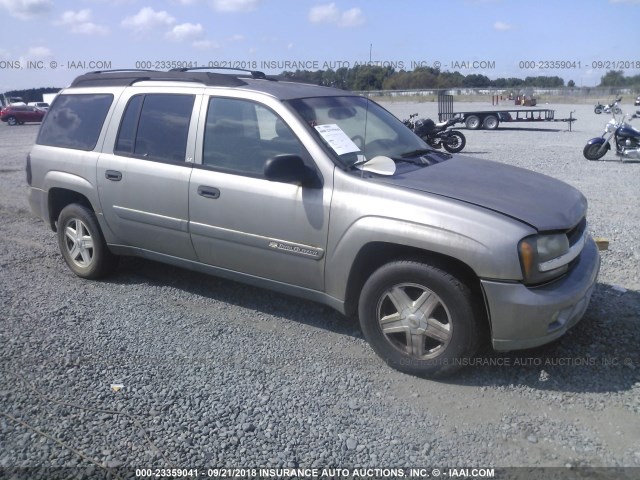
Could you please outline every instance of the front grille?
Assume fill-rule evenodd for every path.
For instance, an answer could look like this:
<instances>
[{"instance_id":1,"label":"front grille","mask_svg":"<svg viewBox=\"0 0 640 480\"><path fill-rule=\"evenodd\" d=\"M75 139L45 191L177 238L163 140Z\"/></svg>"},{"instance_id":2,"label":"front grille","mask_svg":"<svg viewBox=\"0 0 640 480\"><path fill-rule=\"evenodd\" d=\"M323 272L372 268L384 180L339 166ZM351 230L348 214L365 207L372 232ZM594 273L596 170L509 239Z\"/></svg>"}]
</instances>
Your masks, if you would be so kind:
<instances>
[{"instance_id":1,"label":"front grille","mask_svg":"<svg viewBox=\"0 0 640 480\"><path fill-rule=\"evenodd\" d=\"M569 241L570 246L572 246L581 239L587 227L586 218L583 218L576 226L567 232L567 236Z\"/></svg>"},{"instance_id":2,"label":"front grille","mask_svg":"<svg viewBox=\"0 0 640 480\"><path fill-rule=\"evenodd\" d=\"M567 252L560 256L541 263L537 266L540 272L552 272L568 266L564 271L571 268L575 263L581 253L585 243L586 228L587 228L586 220L584 218L574 227L566 232L569 242L569 248Z\"/></svg>"}]
</instances>

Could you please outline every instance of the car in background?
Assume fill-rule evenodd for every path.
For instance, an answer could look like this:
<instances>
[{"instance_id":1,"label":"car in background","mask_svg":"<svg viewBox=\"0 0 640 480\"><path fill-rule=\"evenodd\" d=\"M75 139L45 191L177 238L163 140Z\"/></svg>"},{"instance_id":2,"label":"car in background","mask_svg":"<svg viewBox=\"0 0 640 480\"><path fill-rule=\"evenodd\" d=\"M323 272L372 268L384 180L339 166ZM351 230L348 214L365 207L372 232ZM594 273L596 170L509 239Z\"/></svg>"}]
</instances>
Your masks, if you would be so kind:
<instances>
[{"instance_id":1,"label":"car in background","mask_svg":"<svg viewBox=\"0 0 640 480\"><path fill-rule=\"evenodd\" d=\"M638 96L635 101L634 104L634 106L640 106L640 96Z\"/></svg>"},{"instance_id":2,"label":"car in background","mask_svg":"<svg viewBox=\"0 0 640 480\"><path fill-rule=\"evenodd\" d=\"M44 111L48 111L50 105L46 102L30 102L26 105L31 106L32 106Z\"/></svg>"},{"instance_id":3,"label":"car in background","mask_svg":"<svg viewBox=\"0 0 640 480\"><path fill-rule=\"evenodd\" d=\"M13 126L20 124L21 125L28 122L41 122L47 112L34 106L20 105L8 105L0 110L0 120L7 123L8 125Z\"/></svg>"}]
</instances>

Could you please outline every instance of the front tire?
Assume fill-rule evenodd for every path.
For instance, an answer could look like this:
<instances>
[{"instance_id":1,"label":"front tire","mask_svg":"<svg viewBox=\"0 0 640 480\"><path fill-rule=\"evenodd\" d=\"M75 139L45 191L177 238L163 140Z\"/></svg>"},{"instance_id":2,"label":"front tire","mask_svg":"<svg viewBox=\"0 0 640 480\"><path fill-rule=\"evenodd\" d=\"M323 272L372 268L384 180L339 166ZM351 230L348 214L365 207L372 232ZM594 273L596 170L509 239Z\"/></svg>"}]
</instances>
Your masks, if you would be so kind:
<instances>
[{"instance_id":1,"label":"front tire","mask_svg":"<svg viewBox=\"0 0 640 480\"><path fill-rule=\"evenodd\" d=\"M360 324L365 337L376 353L392 367L406 373L428 377L442 376L458 369L463 363L463 359L473 356L477 352L479 335L478 321L472 307L472 295L469 287L451 274L430 265L412 261L396 261L383 266L373 273L363 287L359 302L359 312Z\"/></svg>"},{"instance_id":2,"label":"front tire","mask_svg":"<svg viewBox=\"0 0 640 480\"><path fill-rule=\"evenodd\" d=\"M594 113L597 114L601 114L603 110L602 109L601 107L597 107L594 109Z\"/></svg>"},{"instance_id":3,"label":"front tire","mask_svg":"<svg viewBox=\"0 0 640 480\"><path fill-rule=\"evenodd\" d=\"M449 134L449 138L444 139L443 142L444 149L450 153L457 153L463 150L466 144L466 138L461 132L457 131L450 131Z\"/></svg>"},{"instance_id":4,"label":"front tire","mask_svg":"<svg viewBox=\"0 0 640 480\"><path fill-rule=\"evenodd\" d=\"M60 213L57 224L57 235L60 250L65 261L71 270L81 278L90 279L97 279L109 273L117 264L117 258L108 249L94 213L83 205L77 204L69 204Z\"/></svg>"},{"instance_id":5,"label":"front tire","mask_svg":"<svg viewBox=\"0 0 640 480\"><path fill-rule=\"evenodd\" d=\"M601 159L607 152L609 148L607 146L603 146L603 144L595 143L597 144L588 144L584 147L583 152L584 157L589 160L594 161Z\"/></svg>"},{"instance_id":6,"label":"front tire","mask_svg":"<svg viewBox=\"0 0 640 480\"><path fill-rule=\"evenodd\" d=\"M465 124L468 129L475 130L479 128L481 123L479 117L475 115L471 115L465 119Z\"/></svg>"}]
</instances>

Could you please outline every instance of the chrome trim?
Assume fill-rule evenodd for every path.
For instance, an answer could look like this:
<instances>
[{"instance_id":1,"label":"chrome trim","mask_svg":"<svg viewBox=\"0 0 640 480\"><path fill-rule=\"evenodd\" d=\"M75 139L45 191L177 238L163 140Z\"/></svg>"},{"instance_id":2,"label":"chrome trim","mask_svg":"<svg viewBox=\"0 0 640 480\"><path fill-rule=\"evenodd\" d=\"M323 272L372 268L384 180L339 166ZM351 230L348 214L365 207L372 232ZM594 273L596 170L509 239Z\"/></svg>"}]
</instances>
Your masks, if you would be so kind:
<instances>
[{"instance_id":1,"label":"chrome trim","mask_svg":"<svg viewBox=\"0 0 640 480\"><path fill-rule=\"evenodd\" d=\"M268 247L285 253L316 259L321 259L324 253L322 249L320 248L289 242L274 239L269 242Z\"/></svg>"},{"instance_id":2,"label":"chrome trim","mask_svg":"<svg viewBox=\"0 0 640 480\"><path fill-rule=\"evenodd\" d=\"M191 221L190 224L190 230L192 235L198 235L216 239L279 252L281 253L299 256L316 260L322 259L324 255L324 249L317 247L265 236L243 232Z\"/></svg>"},{"instance_id":3,"label":"chrome trim","mask_svg":"<svg viewBox=\"0 0 640 480\"><path fill-rule=\"evenodd\" d=\"M567 253L555 258L539 264L537 269L541 272L547 272L561 267L569 263L579 255L583 249L586 241L587 230L586 227L580 239L572 246L570 248Z\"/></svg>"},{"instance_id":4,"label":"chrome trim","mask_svg":"<svg viewBox=\"0 0 640 480\"><path fill-rule=\"evenodd\" d=\"M149 212L132 209L125 207L114 205L113 209L115 213L119 218L136 222L138 222L184 232L188 232L188 221L183 219L175 218Z\"/></svg>"}]
</instances>

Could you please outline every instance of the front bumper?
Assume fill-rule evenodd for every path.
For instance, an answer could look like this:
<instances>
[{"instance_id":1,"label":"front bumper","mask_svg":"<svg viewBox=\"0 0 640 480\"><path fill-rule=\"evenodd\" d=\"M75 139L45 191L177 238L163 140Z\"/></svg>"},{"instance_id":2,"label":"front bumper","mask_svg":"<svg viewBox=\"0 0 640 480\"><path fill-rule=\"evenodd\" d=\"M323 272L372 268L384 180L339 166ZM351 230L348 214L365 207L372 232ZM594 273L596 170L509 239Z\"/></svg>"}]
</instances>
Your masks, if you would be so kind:
<instances>
[{"instance_id":1,"label":"front bumper","mask_svg":"<svg viewBox=\"0 0 640 480\"><path fill-rule=\"evenodd\" d=\"M519 283L507 283L483 280L481 282L487 304L491 326L493 347L499 351L517 350L535 347L551 342L561 336L582 318L587 308L595 285L600 265L600 256L594 241L589 237L577 261L569 273L560 279L547 285L531 288Z\"/></svg>"}]
</instances>

